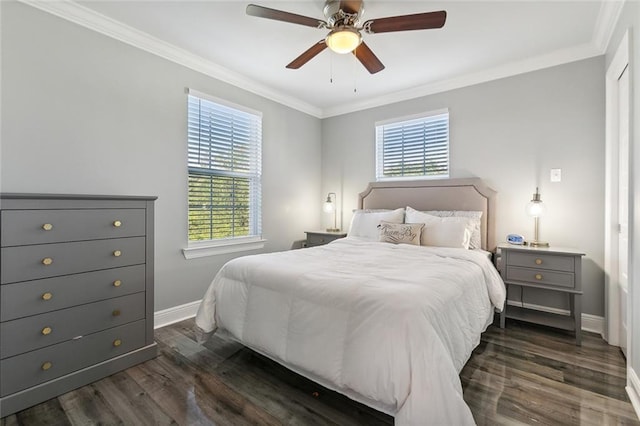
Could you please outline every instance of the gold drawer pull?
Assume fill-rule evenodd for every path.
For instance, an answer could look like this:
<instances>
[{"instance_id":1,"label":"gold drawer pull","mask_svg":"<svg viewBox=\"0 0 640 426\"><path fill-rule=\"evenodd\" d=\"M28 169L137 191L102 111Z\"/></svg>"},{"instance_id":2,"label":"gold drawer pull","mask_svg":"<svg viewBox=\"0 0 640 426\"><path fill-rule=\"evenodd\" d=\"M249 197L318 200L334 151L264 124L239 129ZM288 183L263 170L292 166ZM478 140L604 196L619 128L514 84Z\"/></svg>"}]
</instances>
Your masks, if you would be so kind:
<instances>
[{"instance_id":1,"label":"gold drawer pull","mask_svg":"<svg viewBox=\"0 0 640 426\"><path fill-rule=\"evenodd\" d=\"M45 231L49 231L53 229L53 225L49 223L46 223L42 225L42 229Z\"/></svg>"},{"instance_id":2,"label":"gold drawer pull","mask_svg":"<svg viewBox=\"0 0 640 426\"><path fill-rule=\"evenodd\" d=\"M122 253L120 250L116 250L113 252L113 256L118 257L120 257Z\"/></svg>"},{"instance_id":3,"label":"gold drawer pull","mask_svg":"<svg viewBox=\"0 0 640 426\"><path fill-rule=\"evenodd\" d=\"M48 292L46 292L41 295L42 300L47 301L51 299L52 297L52 293Z\"/></svg>"},{"instance_id":4,"label":"gold drawer pull","mask_svg":"<svg viewBox=\"0 0 640 426\"><path fill-rule=\"evenodd\" d=\"M542 278L543 278L541 274L536 274L535 277L536 280L542 280Z\"/></svg>"},{"instance_id":5,"label":"gold drawer pull","mask_svg":"<svg viewBox=\"0 0 640 426\"><path fill-rule=\"evenodd\" d=\"M44 335L49 335L52 331L53 330L49 327L44 327L41 332L43 336Z\"/></svg>"},{"instance_id":6,"label":"gold drawer pull","mask_svg":"<svg viewBox=\"0 0 640 426\"><path fill-rule=\"evenodd\" d=\"M113 222L113 226L117 228L117 227L121 227L122 226L122 222L120 220L116 220Z\"/></svg>"},{"instance_id":7,"label":"gold drawer pull","mask_svg":"<svg viewBox=\"0 0 640 426\"><path fill-rule=\"evenodd\" d=\"M120 315L121 313L122 312L118 309L116 309L112 311L112 316L116 317Z\"/></svg>"},{"instance_id":8,"label":"gold drawer pull","mask_svg":"<svg viewBox=\"0 0 640 426\"><path fill-rule=\"evenodd\" d=\"M41 365L41 369L44 371L48 370L52 367L52 363L48 361L46 362L45 362Z\"/></svg>"},{"instance_id":9,"label":"gold drawer pull","mask_svg":"<svg viewBox=\"0 0 640 426\"><path fill-rule=\"evenodd\" d=\"M537 258L535 261L536 266L537 265L541 265L543 263L542 259Z\"/></svg>"},{"instance_id":10,"label":"gold drawer pull","mask_svg":"<svg viewBox=\"0 0 640 426\"><path fill-rule=\"evenodd\" d=\"M53 263L53 259L49 257L42 259L42 264L46 266L48 266L52 264Z\"/></svg>"},{"instance_id":11,"label":"gold drawer pull","mask_svg":"<svg viewBox=\"0 0 640 426\"><path fill-rule=\"evenodd\" d=\"M116 287L120 287L122 283L121 280L118 279L113 282L113 286Z\"/></svg>"},{"instance_id":12,"label":"gold drawer pull","mask_svg":"<svg viewBox=\"0 0 640 426\"><path fill-rule=\"evenodd\" d=\"M113 346L115 347L119 347L122 343L121 339L117 339L113 341Z\"/></svg>"}]
</instances>

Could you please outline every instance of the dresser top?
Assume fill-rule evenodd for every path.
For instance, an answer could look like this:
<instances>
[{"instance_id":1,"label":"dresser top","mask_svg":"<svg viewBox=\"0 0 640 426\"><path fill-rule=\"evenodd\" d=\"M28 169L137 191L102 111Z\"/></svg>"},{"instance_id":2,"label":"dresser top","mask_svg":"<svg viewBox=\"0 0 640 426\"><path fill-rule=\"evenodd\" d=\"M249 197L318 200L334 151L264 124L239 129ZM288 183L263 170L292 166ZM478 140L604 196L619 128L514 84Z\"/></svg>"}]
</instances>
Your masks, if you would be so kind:
<instances>
[{"instance_id":1,"label":"dresser top","mask_svg":"<svg viewBox=\"0 0 640 426\"><path fill-rule=\"evenodd\" d=\"M74 194L57 194L35 193L0 193L0 199L29 199L52 200L156 200L158 196L142 196L120 195L96 195Z\"/></svg>"}]
</instances>

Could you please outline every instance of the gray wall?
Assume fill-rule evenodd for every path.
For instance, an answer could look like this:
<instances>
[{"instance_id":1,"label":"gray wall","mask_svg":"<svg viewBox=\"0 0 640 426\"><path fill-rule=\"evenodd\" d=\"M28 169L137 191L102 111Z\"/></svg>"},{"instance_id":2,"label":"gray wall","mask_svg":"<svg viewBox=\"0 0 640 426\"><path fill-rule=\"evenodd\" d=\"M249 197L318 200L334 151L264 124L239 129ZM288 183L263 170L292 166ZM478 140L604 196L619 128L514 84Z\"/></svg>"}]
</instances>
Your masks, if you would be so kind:
<instances>
[{"instance_id":1,"label":"gray wall","mask_svg":"<svg viewBox=\"0 0 640 426\"><path fill-rule=\"evenodd\" d=\"M450 151L451 177L481 177L498 192L497 215L497 237L503 240L508 233L516 232L532 238L534 221L525 214L525 207L538 185L548 213L540 221L540 239L549 241L554 246L577 247L587 253L584 265L584 313L604 316L603 292L604 190L604 56L564 65L323 120L322 127L322 185L324 192L337 191L341 202L344 228L348 228L352 209L356 208L357 196L375 176L375 145L374 122L448 107L450 115ZM568 309L568 301L554 293L528 290L524 302ZM549 173L551 168L562 168L562 183L550 183ZM520 294L511 294L509 298L518 299Z\"/></svg>"},{"instance_id":2,"label":"gray wall","mask_svg":"<svg viewBox=\"0 0 640 426\"><path fill-rule=\"evenodd\" d=\"M289 249L294 241L304 239L304 229L317 227L321 219L320 120L224 83L23 4L3 1L1 7L2 76L0 189L4 192L35 192L142 195L158 195L156 209L156 311L200 299L217 270L234 255L225 255L186 261L180 251L187 245L186 98L184 90L189 87L263 112L263 235L268 240L265 251Z\"/></svg>"}]
</instances>

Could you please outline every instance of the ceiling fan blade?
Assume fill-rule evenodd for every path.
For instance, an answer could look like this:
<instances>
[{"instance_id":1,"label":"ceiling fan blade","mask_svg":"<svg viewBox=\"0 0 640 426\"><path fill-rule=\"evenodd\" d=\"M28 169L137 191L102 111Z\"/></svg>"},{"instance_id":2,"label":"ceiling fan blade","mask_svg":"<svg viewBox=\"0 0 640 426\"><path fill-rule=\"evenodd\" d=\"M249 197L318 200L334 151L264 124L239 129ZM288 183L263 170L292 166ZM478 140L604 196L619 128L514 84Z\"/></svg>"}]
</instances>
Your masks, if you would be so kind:
<instances>
[{"instance_id":1,"label":"ceiling fan blade","mask_svg":"<svg viewBox=\"0 0 640 426\"><path fill-rule=\"evenodd\" d=\"M386 67L382 63L368 46L367 46L364 41L352 52L356 57L371 74L374 74L382 70Z\"/></svg>"},{"instance_id":2,"label":"ceiling fan blade","mask_svg":"<svg viewBox=\"0 0 640 426\"><path fill-rule=\"evenodd\" d=\"M342 0L344 1L340 1L340 9L344 11L346 13L352 14L356 14L360 12L362 5L362 0Z\"/></svg>"},{"instance_id":3,"label":"ceiling fan blade","mask_svg":"<svg viewBox=\"0 0 640 426\"><path fill-rule=\"evenodd\" d=\"M431 12L416 14L374 19L366 21L363 26L364 31L372 34L379 33L401 31L441 28L445 24L446 18L446 11L439 11L435 12Z\"/></svg>"},{"instance_id":4,"label":"ceiling fan blade","mask_svg":"<svg viewBox=\"0 0 640 426\"><path fill-rule=\"evenodd\" d=\"M304 52L285 67L291 69L298 69L309 61L325 49L327 48L327 46L324 39L323 39Z\"/></svg>"},{"instance_id":5,"label":"ceiling fan blade","mask_svg":"<svg viewBox=\"0 0 640 426\"><path fill-rule=\"evenodd\" d=\"M326 23L324 21L314 18L304 16L283 11L269 8L253 4L249 4L246 9L246 14L252 16L281 21L318 28L322 28L326 27Z\"/></svg>"}]
</instances>

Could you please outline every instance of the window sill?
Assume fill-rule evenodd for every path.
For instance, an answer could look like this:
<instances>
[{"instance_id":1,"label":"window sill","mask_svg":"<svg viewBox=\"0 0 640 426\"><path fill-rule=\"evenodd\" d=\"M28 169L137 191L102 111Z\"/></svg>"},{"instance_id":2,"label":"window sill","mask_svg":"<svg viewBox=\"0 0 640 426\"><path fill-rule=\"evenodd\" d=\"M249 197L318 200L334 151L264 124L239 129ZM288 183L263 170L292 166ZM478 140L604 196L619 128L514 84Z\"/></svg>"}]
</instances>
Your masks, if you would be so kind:
<instances>
[{"instance_id":1,"label":"window sill","mask_svg":"<svg viewBox=\"0 0 640 426\"><path fill-rule=\"evenodd\" d=\"M217 241L211 241L190 243L188 247L181 250L186 260L231 253L262 249L264 247L266 240L259 238L248 238L246 239L233 239Z\"/></svg>"}]
</instances>

